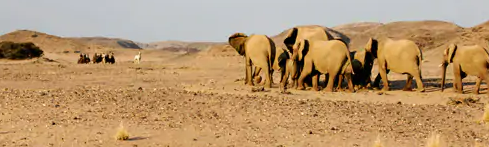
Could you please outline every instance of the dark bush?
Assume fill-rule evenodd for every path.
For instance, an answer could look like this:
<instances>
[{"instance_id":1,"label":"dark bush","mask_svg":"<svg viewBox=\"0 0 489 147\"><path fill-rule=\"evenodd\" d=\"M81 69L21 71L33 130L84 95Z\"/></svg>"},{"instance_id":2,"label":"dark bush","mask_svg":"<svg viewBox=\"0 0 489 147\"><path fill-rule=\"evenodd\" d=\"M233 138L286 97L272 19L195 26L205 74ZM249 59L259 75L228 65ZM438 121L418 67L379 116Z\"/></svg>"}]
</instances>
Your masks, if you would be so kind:
<instances>
[{"instance_id":1,"label":"dark bush","mask_svg":"<svg viewBox=\"0 0 489 147\"><path fill-rule=\"evenodd\" d=\"M28 59L37 57L41 57L43 55L43 51L33 43L31 42L20 43L16 43L8 41L2 41L4 42L0 42L0 58L15 59Z\"/></svg>"}]
</instances>

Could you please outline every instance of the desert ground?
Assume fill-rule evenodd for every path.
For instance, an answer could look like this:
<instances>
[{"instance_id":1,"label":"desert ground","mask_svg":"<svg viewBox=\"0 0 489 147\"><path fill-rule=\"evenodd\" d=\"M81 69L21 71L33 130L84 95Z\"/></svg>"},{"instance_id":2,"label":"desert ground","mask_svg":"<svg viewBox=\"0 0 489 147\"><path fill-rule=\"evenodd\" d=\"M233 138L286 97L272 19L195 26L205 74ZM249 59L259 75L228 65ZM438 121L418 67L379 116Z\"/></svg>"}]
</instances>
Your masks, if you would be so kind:
<instances>
[{"instance_id":1,"label":"desert ground","mask_svg":"<svg viewBox=\"0 0 489 147\"><path fill-rule=\"evenodd\" d=\"M487 87L484 82L481 87L482 91L479 95L471 94L476 78L471 76L464 79L464 95L452 92L451 80L453 76L450 66L447 75L447 89L441 93L440 86L441 70L438 66L441 60L440 47L424 50L425 60L422 64L423 81L427 89L426 93L400 91L406 80L406 75L394 73L388 75L392 91L382 94L372 90L364 90L353 93L343 92L318 92L289 89L290 94L279 93L279 71L274 72L274 84L272 88L261 91L253 91L254 87L244 85L244 59L235 52L230 52L225 55L217 55L210 51L204 51L188 53L154 49L112 49L116 54L116 64L76 64L78 53L63 53L58 50L46 51L44 57L21 61L0 60L0 145L5 146L184 146L319 146L346 147L371 147L378 138L384 146L411 147L425 146L432 134L439 134L441 146L465 147L472 146L477 142L485 146L489 145L489 124L480 123L484 113L484 106L487 102ZM121 123L129 134L129 140L119 141L114 138ZM134 64L132 60L138 51L142 52L141 64ZM373 76L377 75L377 69L373 68ZM360 46L362 41L357 41L355 46Z\"/></svg>"}]
</instances>

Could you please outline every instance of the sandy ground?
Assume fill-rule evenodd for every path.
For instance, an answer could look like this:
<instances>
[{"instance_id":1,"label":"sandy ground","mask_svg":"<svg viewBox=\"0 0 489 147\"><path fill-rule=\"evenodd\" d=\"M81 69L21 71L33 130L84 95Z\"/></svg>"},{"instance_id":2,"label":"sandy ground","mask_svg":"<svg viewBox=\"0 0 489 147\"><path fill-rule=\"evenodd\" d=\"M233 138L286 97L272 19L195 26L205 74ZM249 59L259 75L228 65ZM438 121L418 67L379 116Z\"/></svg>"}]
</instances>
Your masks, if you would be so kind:
<instances>
[{"instance_id":1,"label":"sandy ground","mask_svg":"<svg viewBox=\"0 0 489 147\"><path fill-rule=\"evenodd\" d=\"M372 146L378 135L385 146L407 147L424 146L431 133L436 132L441 134L442 146L472 146L476 140L486 145L489 144L489 127L476 122L481 119L486 101L486 84L482 85L482 94L476 95L470 94L476 78L470 77L465 79L465 95L452 92L450 79L445 92L441 92L439 84L440 70L437 66L439 62L427 60L423 65L423 76L427 92L423 93L400 91L405 82L405 75L393 73L389 74L392 91L380 96L376 91L359 91L355 93L339 92L334 93L290 90L291 94L282 94L278 92L279 71L274 73L275 83L274 88L259 92L251 92L252 87L243 85L244 71L243 58L239 56L213 57L202 55L186 55L157 51L143 51L142 63L137 65L130 62L138 50L117 51L115 65L93 64L76 64L77 54L59 54L47 53L45 57L54 60L36 59L25 61L0 61L0 145L7 146L166 146L304 146L364 147ZM121 121L130 134L129 141L118 141L113 138ZM472 98L478 101L453 105L451 99L463 99ZM447 78L453 79L450 71Z\"/></svg>"}]
</instances>

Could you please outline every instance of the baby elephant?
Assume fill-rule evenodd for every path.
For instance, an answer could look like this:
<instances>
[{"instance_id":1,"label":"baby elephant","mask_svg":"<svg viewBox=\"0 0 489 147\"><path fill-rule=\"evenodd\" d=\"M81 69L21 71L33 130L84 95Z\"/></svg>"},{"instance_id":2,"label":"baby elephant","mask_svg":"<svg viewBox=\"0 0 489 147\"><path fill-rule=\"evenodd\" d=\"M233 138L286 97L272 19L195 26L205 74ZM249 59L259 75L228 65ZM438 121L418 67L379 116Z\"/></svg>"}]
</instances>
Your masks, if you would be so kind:
<instances>
[{"instance_id":1,"label":"baby elephant","mask_svg":"<svg viewBox=\"0 0 489 147\"><path fill-rule=\"evenodd\" d=\"M489 82L488 72L489 62L489 56L487 52L483 47L478 45L464 46L458 46L455 44L450 44L444 52L444 59L441 65L443 71L441 88L442 92L444 89L446 74L446 69L449 63L453 63L453 71L455 79L453 84L454 86L454 90L459 93L463 93L462 80L464 78L468 75L472 75L478 77L475 88L473 92L475 94L479 94L480 85L483 79L484 81ZM487 94L489 95L489 91Z\"/></svg>"}]
</instances>

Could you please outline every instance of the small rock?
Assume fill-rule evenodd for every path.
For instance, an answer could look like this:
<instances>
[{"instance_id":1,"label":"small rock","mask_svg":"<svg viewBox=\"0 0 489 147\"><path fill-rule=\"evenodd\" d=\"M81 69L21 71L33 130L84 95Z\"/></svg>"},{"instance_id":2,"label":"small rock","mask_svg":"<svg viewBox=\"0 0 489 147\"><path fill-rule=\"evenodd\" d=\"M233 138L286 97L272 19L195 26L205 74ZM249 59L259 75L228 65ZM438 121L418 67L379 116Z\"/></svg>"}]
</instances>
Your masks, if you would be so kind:
<instances>
[{"instance_id":1,"label":"small rock","mask_svg":"<svg viewBox=\"0 0 489 147\"><path fill-rule=\"evenodd\" d=\"M56 123L54 122L52 122L52 125L56 125Z\"/></svg>"},{"instance_id":2,"label":"small rock","mask_svg":"<svg viewBox=\"0 0 489 147\"><path fill-rule=\"evenodd\" d=\"M138 90L142 91L144 89L141 87L139 87Z\"/></svg>"}]
</instances>

